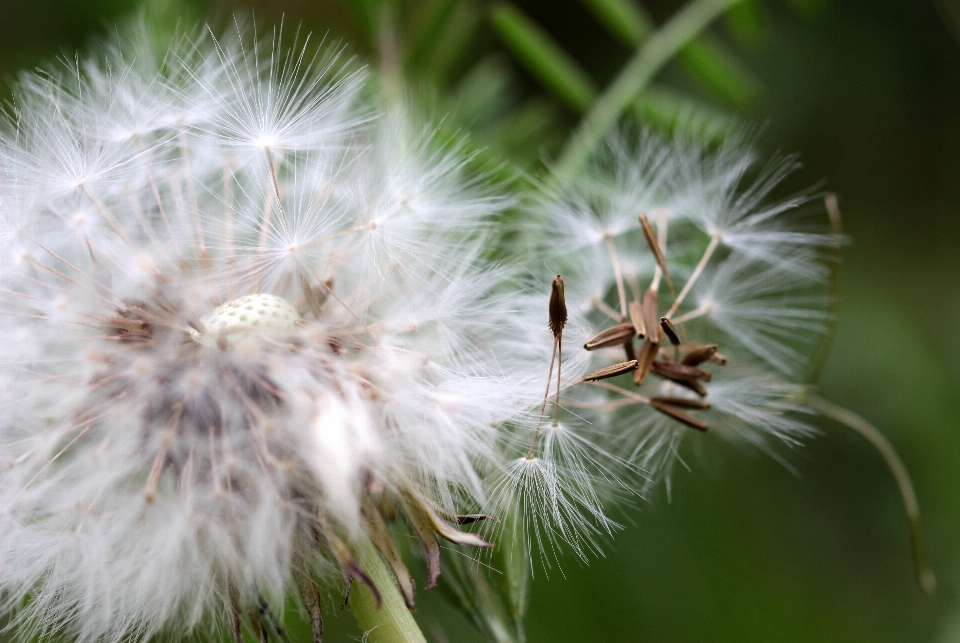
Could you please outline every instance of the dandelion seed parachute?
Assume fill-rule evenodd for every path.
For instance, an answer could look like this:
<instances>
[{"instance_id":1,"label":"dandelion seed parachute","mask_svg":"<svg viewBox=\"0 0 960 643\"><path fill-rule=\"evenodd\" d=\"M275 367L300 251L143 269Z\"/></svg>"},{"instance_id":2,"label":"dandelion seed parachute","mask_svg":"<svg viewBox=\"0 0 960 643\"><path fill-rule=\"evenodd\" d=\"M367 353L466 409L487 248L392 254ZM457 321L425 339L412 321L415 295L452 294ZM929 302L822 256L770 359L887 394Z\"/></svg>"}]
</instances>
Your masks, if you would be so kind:
<instances>
[{"instance_id":1,"label":"dandelion seed parachute","mask_svg":"<svg viewBox=\"0 0 960 643\"><path fill-rule=\"evenodd\" d=\"M591 351L580 368L595 369L637 358L641 365L631 383L629 375L601 383L602 390L576 386L566 393L564 422L591 428L596 448L641 470L647 478L643 490L669 477L683 440L696 429L707 430L735 443L754 445L778 458L775 443L793 445L812 432L798 403L799 374L827 319L825 248L838 239L805 223L799 214L808 194L768 203L771 190L797 165L793 158L778 160L757 171L757 154L736 137L714 151L678 139L666 140L650 133L637 134L624 130L611 137L582 175L540 197L534 209L541 214L529 227L536 230L531 264L565 275L571 319L591 329L588 336L609 336L618 324L630 323L652 303L644 317L647 336ZM653 238L646 237L638 219L643 214L651 224ZM665 256L665 273L657 263L654 243Z\"/></svg>"},{"instance_id":2,"label":"dandelion seed parachute","mask_svg":"<svg viewBox=\"0 0 960 643\"><path fill-rule=\"evenodd\" d=\"M521 421L532 400L531 347L518 323L506 271L485 261L491 219L509 203L466 172L460 150L442 151L401 113L372 120L373 109L360 98L362 78L331 56L314 58L305 47L284 48L282 36L259 40L242 31L221 40L201 35L184 38L159 62L142 36L108 49L103 56L41 76L25 76L0 142L0 335L0 458L0 584L21 636L66 633L80 641L142 639L169 628L182 632L257 610L261 596L278 597L305 574L321 582L364 577L352 556L352 542L369 537L389 550L376 528L379 512L398 505L430 550L437 534L474 546L486 543L445 523L443 517L484 507L483 473L499 467L496 426L507 420ZM410 605L413 587L401 584Z\"/></svg>"}]
</instances>

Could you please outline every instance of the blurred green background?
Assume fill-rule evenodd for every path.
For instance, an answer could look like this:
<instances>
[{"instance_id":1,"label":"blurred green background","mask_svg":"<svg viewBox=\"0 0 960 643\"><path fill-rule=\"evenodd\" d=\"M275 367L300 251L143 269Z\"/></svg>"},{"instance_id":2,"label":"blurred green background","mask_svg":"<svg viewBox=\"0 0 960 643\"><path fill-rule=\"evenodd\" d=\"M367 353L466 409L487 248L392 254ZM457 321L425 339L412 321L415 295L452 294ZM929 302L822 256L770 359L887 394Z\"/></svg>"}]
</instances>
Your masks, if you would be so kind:
<instances>
[{"instance_id":1,"label":"blurred green background","mask_svg":"<svg viewBox=\"0 0 960 643\"><path fill-rule=\"evenodd\" d=\"M767 152L801 151L804 168L789 180L788 191L818 183L838 193L851 245L844 250L840 328L818 391L874 421L894 443L912 473L925 519L928 552L940 582L935 597L923 596L913 583L906 525L895 486L877 454L851 433L824 424L824 436L787 455L800 473L796 476L762 454L736 451L708 437L686 441L688 471L678 467L670 501L662 492L624 514L625 530L606 548L607 556L584 567L571 557L562 570L534 582L528 632L530 642L647 641L654 642L843 641L960 643L960 2L905 0L765 0L716 23L706 40L709 52L734 53L735 64L711 76L709 56L690 50L659 74L652 101L637 110L655 126L670 126L670 100L690 100L707 125L736 117L759 126L758 144ZM409 3L392 16L412 36L402 60L414 91L440 102L431 112L473 133L478 144L534 172L542 155L554 153L578 118L577 94L547 90L510 52L488 18L501 5L435 0ZM16 73L68 56L138 12L142 5L126 0L0 0L0 91L7 99ZM360 0L252 0L235 2L158 0L149 6L169 24L229 16L233 10L253 8L259 25L284 21L344 39L352 51L374 63L385 54ZM515 3L583 67L588 85L602 89L629 56L628 38L618 39L578 0L526 0ZM437 597L422 593L418 615L428 636L452 642L481 640ZM352 616L329 609L327 641L360 640ZM654 23L663 23L682 3L667 0L644 2Z\"/></svg>"}]
</instances>

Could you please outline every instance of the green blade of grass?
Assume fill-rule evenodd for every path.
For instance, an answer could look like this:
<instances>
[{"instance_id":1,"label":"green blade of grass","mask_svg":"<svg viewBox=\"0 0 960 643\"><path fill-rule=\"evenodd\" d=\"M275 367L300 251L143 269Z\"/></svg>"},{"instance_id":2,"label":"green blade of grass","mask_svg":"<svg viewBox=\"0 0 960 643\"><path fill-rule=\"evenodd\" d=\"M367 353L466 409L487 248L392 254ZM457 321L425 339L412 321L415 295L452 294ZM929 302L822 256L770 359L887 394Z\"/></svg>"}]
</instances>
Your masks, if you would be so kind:
<instances>
[{"instance_id":1,"label":"green blade of grass","mask_svg":"<svg viewBox=\"0 0 960 643\"><path fill-rule=\"evenodd\" d=\"M705 36L701 36L684 47L680 54L680 58L689 74L705 88L719 98L733 105L741 107L754 102L761 92L761 85L752 72L741 63L730 49L717 39Z\"/></svg>"},{"instance_id":2,"label":"green blade of grass","mask_svg":"<svg viewBox=\"0 0 960 643\"><path fill-rule=\"evenodd\" d=\"M450 14L457 0L429 0L420 6L420 9L411 20L406 32L406 38L404 56L404 62L409 67L415 67L428 58L444 23Z\"/></svg>"},{"instance_id":3,"label":"green blade of grass","mask_svg":"<svg viewBox=\"0 0 960 643\"><path fill-rule=\"evenodd\" d=\"M463 58L465 53L472 42L482 22L483 15L481 9L470 1L461 1L456 4L441 26L431 46L426 50L426 54L422 60L422 68L424 75L433 78L437 83L441 83L447 79Z\"/></svg>"},{"instance_id":4,"label":"green blade of grass","mask_svg":"<svg viewBox=\"0 0 960 643\"><path fill-rule=\"evenodd\" d=\"M572 108L581 112L587 109L597 93L594 83L584 70L539 26L512 4L501 2L492 7L490 16L492 26L507 47L524 67L547 89Z\"/></svg>"},{"instance_id":5,"label":"green blade of grass","mask_svg":"<svg viewBox=\"0 0 960 643\"><path fill-rule=\"evenodd\" d=\"M742 0L692 0L673 16L667 23L644 42L598 99L593 104L568 142L554 170L555 178L562 181L576 173L591 155L596 147L623 112L633 104L639 94L645 90L657 72L685 46L721 14Z\"/></svg>"},{"instance_id":6,"label":"green blade of grass","mask_svg":"<svg viewBox=\"0 0 960 643\"><path fill-rule=\"evenodd\" d=\"M635 47L655 29L653 21L643 8L633 0L580 0L610 32L629 47Z\"/></svg>"}]
</instances>

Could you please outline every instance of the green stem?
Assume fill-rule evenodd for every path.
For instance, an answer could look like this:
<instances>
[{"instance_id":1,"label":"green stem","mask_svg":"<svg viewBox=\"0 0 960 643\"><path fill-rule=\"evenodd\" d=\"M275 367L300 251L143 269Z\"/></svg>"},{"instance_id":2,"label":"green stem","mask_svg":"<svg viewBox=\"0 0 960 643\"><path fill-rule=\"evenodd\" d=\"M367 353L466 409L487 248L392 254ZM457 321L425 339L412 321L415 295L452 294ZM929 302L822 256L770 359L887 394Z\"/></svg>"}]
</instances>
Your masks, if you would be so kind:
<instances>
[{"instance_id":1,"label":"green stem","mask_svg":"<svg viewBox=\"0 0 960 643\"><path fill-rule=\"evenodd\" d=\"M808 366L807 372L802 383L810 386L816 385L828 359L836 332L839 318L840 304L840 274L842 254L841 249L843 238L842 221L835 194L828 194L825 198L825 204L829 217L834 240L831 248L832 262L830 266L828 318Z\"/></svg>"},{"instance_id":2,"label":"green stem","mask_svg":"<svg viewBox=\"0 0 960 643\"><path fill-rule=\"evenodd\" d=\"M555 168L555 176L560 180L568 179L578 171L616 120L649 84L657 72L687 44L723 12L743 0L692 0L679 11L660 29L654 33L642 44L605 91L593 104L568 142Z\"/></svg>"},{"instance_id":3,"label":"green stem","mask_svg":"<svg viewBox=\"0 0 960 643\"><path fill-rule=\"evenodd\" d=\"M381 595L381 604L378 609L376 599L368 586L358 581L352 584L348 603L360 627L369 636L363 640L373 643L426 643L426 640L410 611L406 606L394 577L372 543L368 541L362 544L358 553L358 565L374 584Z\"/></svg>"},{"instance_id":4,"label":"green stem","mask_svg":"<svg viewBox=\"0 0 960 643\"><path fill-rule=\"evenodd\" d=\"M913 486L906 468L891 444L879 430L865 419L849 410L832 403L813 394L806 402L808 406L818 413L843 425L852 430L866 440L879 452L895 479L901 495L909 525L914 566L917 583L925 593L932 594L936 587L936 579L926 560L922 535L919 506Z\"/></svg>"}]
</instances>

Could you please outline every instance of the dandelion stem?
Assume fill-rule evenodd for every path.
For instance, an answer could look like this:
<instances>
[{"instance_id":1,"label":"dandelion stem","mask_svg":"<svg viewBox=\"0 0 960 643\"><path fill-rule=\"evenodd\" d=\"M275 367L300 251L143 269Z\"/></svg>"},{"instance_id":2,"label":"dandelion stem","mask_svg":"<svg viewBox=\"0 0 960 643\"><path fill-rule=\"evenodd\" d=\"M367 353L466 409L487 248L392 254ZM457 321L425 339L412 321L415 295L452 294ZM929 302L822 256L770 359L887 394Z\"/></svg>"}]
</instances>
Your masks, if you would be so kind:
<instances>
[{"instance_id":1,"label":"dandelion stem","mask_svg":"<svg viewBox=\"0 0 960 643\"><path fill-rule=\"evenodd\" d=\"M650 400L646 397L623 389L622 388L607 382L599 381L590 381L584 383L597 387L607 389L623 396L628 400L634 403L649 404Z\"/></svg>"},{"instance_id":2,"label":"dandelion stem","mask_svg":"<svg viewBox=\"0 0 960 643\"><path fill-rule=\"evenodd\" d=\"M598 297L596 297L591 300L592 305L600 311L612 318L615 322L620 322L621 318L617 311L613 309L604 302Z\"/></svg>"},{"instance_id":3,"label":"dandelion stem","mask_svg":"<svg viewBox=\"0 0 960 643\"><path fill-rule=\"evenodd\" d=\"M673 321L678 324L683 324L688 321L695 319L708 313L712 308L708 305L701 305L701 306L672 320Z\"/></svg>"},{"instance_id":4,"label":"dandelion stem","mask_svg":"<svg viewBox=\"0 0 960 643\"><path fill-rule=\"evenodd\" d=\"M139 136L134 136L135 143L140 153L140 157L143 159L145 171L153 193L157 203L159 213L164 224L171 239L177 238L172 234L172 229L163 204L149 161L146 155L146 151ZM179 257L181 253L179 247L174 247ZM145 226L145 230L150 230Z\"/></svg>"},{"instance_id":5,"label":"dandelion stem","mask_svg":"<svg viewBox=\"0 0 960 643\"><path fill-rule=\"evenodd\" d=\"M664 316L669 319L674 315L693 286L702 273L719 244L719 237L714 236L711 240L700 260L671 307Z\"/></svg>"},{"instance_id":6,"label":"dandelion stem","mask_svg":"<svg viewBox=\"0 0 960 643\"><path fill-rule=\"evenodd\" d=\"M612 264L615 276L621 308L622 319L627 319L628 315L627 308L627 300L625 292L624 281L620 264L613 240L611 236L605 236L605 240Z\"/></svg>"},{"instance_id":7,"label":"dandelion stem","mask_svg":"<svg viewBox=\"0 0 960 643\"><path fill-rule=\"evenodd\" d=\"M525 457L529 460L534 457L535 448L538 440L540 429L549 395L550 385L552 381L552 373L556 357L560 336L555 337L550 364L548 371L548 379L546 389L537 424L529 449ZM558 382L558 397L560 391Z\"/></svg>"},{"instance_id":8,"label":"dandelion stem","mask_svg":"<svg viewBox=\"0 0 960 643\"><path fill-rule=\"evenodd\" d=\"M554 174L558 180L563 181L576 174L617 119L649 84L658 71L690 41L722 13L743 0L692 0L680 10L661 28L644 41L614 80L594 102L560 156Z\"/></svg>"},{"instance_id":9,"label":"dandelion stem","mask_svg":"<svg viewBox=\"0 0 960 643\"><path fill-rule=\"evenodd\" d=\"M264 149L268 162L274 194L276 196L278 208L282 216L284 215L279 185L275 166L272 154L269 147L265 147ZM272 208L265 207L259 242L258 252L263 253L269 233L269 230Z\"/></svg>"},{"instance_id":10,"label":"dandelion stem","mask_svg":"<svg viewBox=\"0 0 960 643\"><path fill-rule=\"evenodd\" d=\"M198 247L201 252L206 251L202 222L194 185L191 179L193 175L191 170L186 138L186 132L182 126L179 129L178 139L183 169L184 182L187 188L193 215L197 226L198 243Z\"/></svg>"},{"instance_id":11,"label":"dandelion stem","mask_svg":"<svg viewBox=\"0 0 960 643\"><path fill-rule=\"evenodd\" d=\"M555 403L554 408L553 422L556 427L558 422L558 418L560 402L561 386L562 353L562 333L557 338L557 368L558 372Z\"/></svg>"},{"instance_id":12,"label":"dandelion stem","mask_svg":"<svg viewBox=\"0 0 960 643\"><path fill-rule=\"evenodd\" d=\"M856 413L828 401L813 394L806 402L816 412L852 430L866 440L880 453L897 484L904 506L909 525L914 568L917 582L922 591L931 595L936 589L936 579L926 559L922 534L919 506L908 471L889 440L874 426Z\"/></svg>"},{"instance_id":13,"label":"dandelion stem","mask_svg":"<svg viewBox=\"0 0 960 643\"><path fill-rule=\"evenodd\" d=\"M358 547L358 565L380 592L381 603L378 609L376 597L364 583L355 583L351 589L348 603L360 627L365 634L364 640L374 643L427 643L425 638L410 611L407 607L392 574L371 542L367 540Z\"/></svg>"},{"instance_id":14,"label":"dandelion stem","mask_svg":"<svg viewBox=\"0 0 960 643\"><path fill-rule=\"evenodd\" d=\"M657 259L656 266L650 288L655 292L659 291L660 282L662 278L666 279L670 291L676 298L676 293L669 275L666 271L666 260L663 251L667 244L668 225L666 219L661 213L657 218L657 233L656 240L649 236L647 239L652 251ZM641 217L641 226L645 217ZM656 243L656 247L652 244Z\"/></svg>"}]
</instances>

